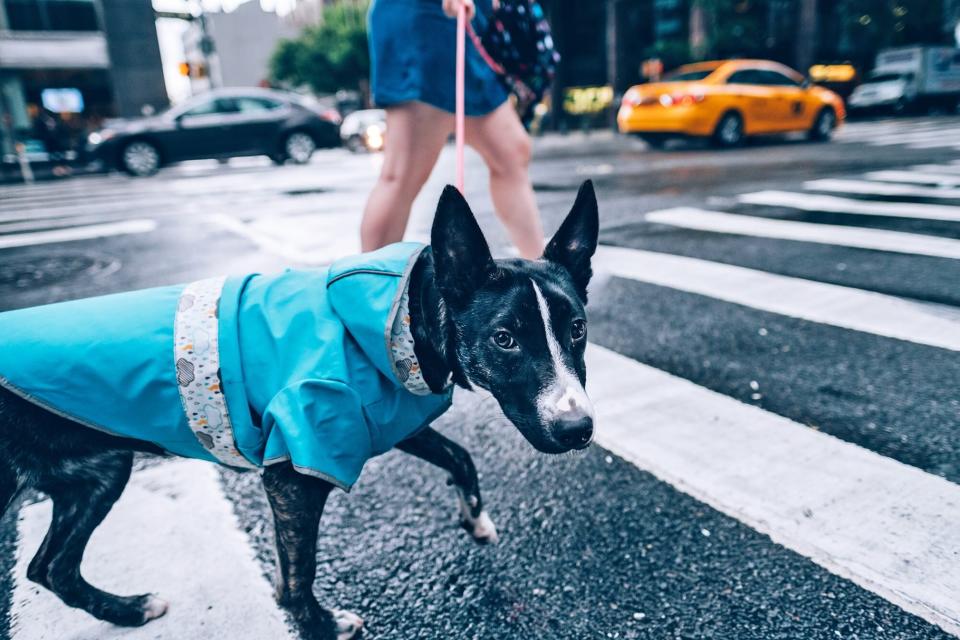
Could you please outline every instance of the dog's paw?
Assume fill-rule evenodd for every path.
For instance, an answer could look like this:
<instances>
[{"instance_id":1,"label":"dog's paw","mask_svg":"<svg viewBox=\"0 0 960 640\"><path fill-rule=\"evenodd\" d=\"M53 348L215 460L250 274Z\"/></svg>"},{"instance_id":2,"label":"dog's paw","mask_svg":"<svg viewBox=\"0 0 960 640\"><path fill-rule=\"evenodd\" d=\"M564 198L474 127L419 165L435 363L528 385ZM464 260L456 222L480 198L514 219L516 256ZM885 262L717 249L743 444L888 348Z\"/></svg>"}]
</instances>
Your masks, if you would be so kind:
<instances>
[{"instance_id":1,"label":"dog's paw","mask_svg":"<svg viewBox=\"0 0 960 640\"><path fill-rule=\"evenodd\" d=\"M460 524L478 544L495 544L499 543L499 537L494 523L485 510L481 510L475 517L473 512L480 506L477 496L465 496L462 492L458 492L460 511Z\"/></svg>"},{"instance_id":2,"label":"dog's paw","mask_svg":"<svg viewBox=\"0 0 960 640\"><path fill-rule=\"evenodd\" d=\"M499 542L499 538L496 527L486 511L481 511L479 515L475 517L466 514L462 514L461 521L461 525L471 536L476 543L494 545Z\"/></svg>"},{"instance_id":3,"label":"dog's paw","mask_svg":"<svg viewBox=\"0 0 960 640\"><path fill-rule=\"evenodd\" d=\"M149 621L163 616L168 610L169 606L168 602L151 594L145 596L142 608L144 617L143 622L145 623Z\"/></svg>"},{"instance_id":4,"label":"dog's paw","mask_svg":"<svg viewBox=\"0 0 960 640\"><path fill-rule=\"evenodd\" d=\"M336 610L331 610L336 625L337 635L337 640L351 640L356 637L363 627L363 621L360 617L350 611Z\"/></svg>"}]
</instances>

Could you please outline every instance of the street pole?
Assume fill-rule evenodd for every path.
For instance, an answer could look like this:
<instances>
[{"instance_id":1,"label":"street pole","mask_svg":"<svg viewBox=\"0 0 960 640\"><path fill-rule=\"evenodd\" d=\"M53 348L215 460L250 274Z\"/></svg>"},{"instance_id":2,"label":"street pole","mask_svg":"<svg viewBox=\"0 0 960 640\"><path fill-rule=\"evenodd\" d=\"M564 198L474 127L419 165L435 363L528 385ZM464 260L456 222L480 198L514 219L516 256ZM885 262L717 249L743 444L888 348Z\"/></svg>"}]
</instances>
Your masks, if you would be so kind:
<instances>
[{"instance_id":1,"label":"street pole","mask_svg":"<svg viewBox=\"0 0 960 640\"><path fill-rule=\"evenodd\" d=\"M817 0L800 0L796 50L796 67L801 73L806 74L814 60L816 53L818 30Z\"/></svg>"},{"instance_id":2,"label":"street pole","mask_svg":"<svg viewBox=\"0 0 960 640\"><path fill-rule=\"evenodd\" d=\"M710 41L710 35L707 23L708 19L707 10L703 0L694 0L690 8L689 19L689 43L690 51L694 59L698 60L702 60L708 57L711 53L712 44Z\"/></svg>"},{"instance_id":3,"label":"street pole","mask_svg":"<svg viewBox=\"0 0 960 640\"><path fill-rule=\"evenodd\" d=\"M618 77L617 0L607 0L606 7L606 37L607 75L608 83L613 90L614 100L608 116L608 125L616 130L616 107L618 103L616 99L619 89Z\"/></svg>"}]
</instances>

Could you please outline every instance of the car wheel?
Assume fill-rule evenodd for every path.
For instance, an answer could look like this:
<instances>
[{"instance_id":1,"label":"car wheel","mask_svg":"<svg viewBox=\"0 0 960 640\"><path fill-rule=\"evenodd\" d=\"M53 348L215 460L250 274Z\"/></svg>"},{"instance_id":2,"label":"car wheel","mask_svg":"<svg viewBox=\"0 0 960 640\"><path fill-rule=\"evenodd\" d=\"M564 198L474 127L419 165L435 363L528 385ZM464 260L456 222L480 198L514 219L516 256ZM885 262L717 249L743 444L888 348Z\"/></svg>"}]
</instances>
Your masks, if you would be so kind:
<instances>
[{"instance_id":1,"label":"car wheel","mask_svg":"<svg viewBox=\"0 0 960 640\"><path fill-rule=\"evenodd\" d=\"M296 164L307 164L317 147L317 145L312 136L305 132L299 131L291 133L285 140L283 148L286 158Z\"/></svg>"},{"instance_id":2,"label":"car wheel","mask_svg":"<svg viewBox=\"0 0 960 640\"><path fill-rule=\"evenodd\" d=\"M737 112L727 112L720 120L713 135L713 141L715 145L724 148L730 148L738 146L744 141L744 126L743 119Z\"/></svg>"},{"instance_id":3,"label":"car wheel","mask_svg":"<svg viewBox=\"0 0 960 640\"><path fill-rule=\"evenodd\" d=\"M815 141L826 141L831 138L836 127L837 121L835 112L830 108L824 108L817 116L812 127L808 133L808 139Z\"/></svg>"},{"instance_id":4,"label":"car wheel","mask_svg":"<svg viewBox=\"0 0 960 640\"><path fill-rule=\"evenodd\" d=\"M352 152L357 153L367 152L367 149L361 135L355 134L348 137L344 145Z\"/></svg>"},{"instance_id":5,"label":"car wheel","mask_svg":"<svg viewBox=\"0 0 960 640\"><path fill-rule=\"evenodd\" d=\"M157 147L146 141L139 140L128 143L123 149L120 160L121 168L131 176L144 177L155 174L160 166L160 155Z\"/></svg>"},{"instance_id":6,"label":"car wheel","mask_svg":"<svg viewBox=\"0 0 960 640\"><path fill-rule=\"evenodd\" d=\"M284 165L287 159L283 153L275 153L268 156L274 165L280 166Z\"/></svg>"},{"instance_id":7,"label":"car wheel","mask_svg":"<svg viewBox=\"0 0 960 640\"><path fill-rule=\"evenodd\" d=\"M660 150L665 147L669 139L667 136L646 134L648 135L641 135L640 137L646 145L653 149Z\"/></svg>"}]
</instances>

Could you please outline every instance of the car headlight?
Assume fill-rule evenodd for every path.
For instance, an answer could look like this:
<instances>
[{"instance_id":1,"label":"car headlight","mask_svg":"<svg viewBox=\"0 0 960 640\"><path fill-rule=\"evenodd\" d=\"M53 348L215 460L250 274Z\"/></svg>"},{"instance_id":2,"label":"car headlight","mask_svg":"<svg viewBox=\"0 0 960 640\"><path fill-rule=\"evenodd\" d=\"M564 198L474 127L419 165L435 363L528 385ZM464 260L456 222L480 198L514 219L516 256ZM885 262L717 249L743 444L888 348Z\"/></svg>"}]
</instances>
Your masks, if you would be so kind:
<instances>
[{"instance_id":1,"label":"car headlight","mask_svg":"<svg viewBox=\"0 0 960 640\"><path fill-rule=\"evenodd\" d=\"M371 125L366 128L365 132L366 144L369 149L373 151L378 151L382 149L384 145L384 131L379 125Z\"/></svg>"},{"instance_id":2,"label":"car headlight","mask_svg":"<svg viewBox=\"0 0 960 640\"><path fill-rule=\"evenodd\" d=\"M93 132L88 135L88 143L92 145L98 145L110 139L115 136L115 131L108 129L105 129Z\"/></svg>"}]
</instances>

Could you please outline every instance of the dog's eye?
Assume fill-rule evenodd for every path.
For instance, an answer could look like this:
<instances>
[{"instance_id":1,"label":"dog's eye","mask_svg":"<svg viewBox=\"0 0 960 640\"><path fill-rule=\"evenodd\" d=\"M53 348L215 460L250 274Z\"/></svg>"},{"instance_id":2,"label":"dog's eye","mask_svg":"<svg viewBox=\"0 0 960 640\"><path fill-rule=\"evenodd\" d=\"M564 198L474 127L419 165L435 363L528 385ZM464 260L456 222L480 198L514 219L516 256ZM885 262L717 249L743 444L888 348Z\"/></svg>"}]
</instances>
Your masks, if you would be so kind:
<instances>
[{"instance_id":1,"label":"dog's eye","mask_svg":"<svg viewBox=\"0 0 960 640\"><path fill-rule=\"evenodd\" d=\"M495 333L493 337L494 343L500 348L506 350L514 349L518 346L516 341L510 333L501 329Z\"/></svg>"},{"instance_id":2,"label":"dog's eye","mask_svg":"<svg viewBox=\"0 0 960 640\"><path fill-rule=\"evenodd\" d=\"M581 339L585 336L586 332L586 321L579 319L578 320L574 320L571 326L571 334L572 338L576 341Z\"/></svg>"}]
</instances>

